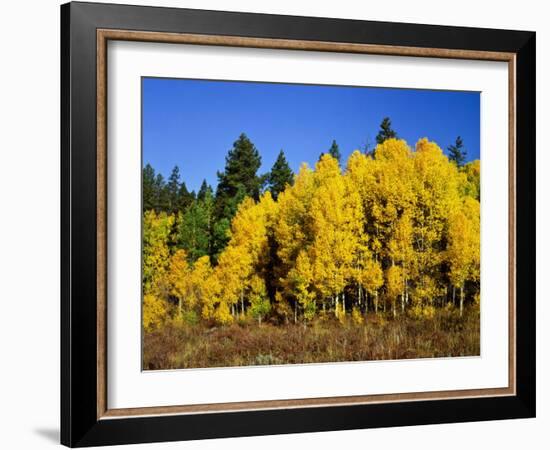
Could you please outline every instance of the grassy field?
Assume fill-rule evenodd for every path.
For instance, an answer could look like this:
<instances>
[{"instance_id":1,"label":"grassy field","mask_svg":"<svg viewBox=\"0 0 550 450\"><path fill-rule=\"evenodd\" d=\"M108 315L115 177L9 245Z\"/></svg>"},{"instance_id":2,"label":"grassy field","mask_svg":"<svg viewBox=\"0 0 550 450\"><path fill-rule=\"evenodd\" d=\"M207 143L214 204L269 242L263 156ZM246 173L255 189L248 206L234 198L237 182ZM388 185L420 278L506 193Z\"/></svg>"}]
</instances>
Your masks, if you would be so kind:
<instances>
[{"instance_id":1,"label":"grassy field","mask_svg":"<svg viewBox=\"0 0 550 450\"><path fill-rule=\"evenodd\" d=\"M333 318L317 319L307 324L290 324L283 326L266 323L260 326L255 322L242 322L223 327L208 327L202 324L190 325L180 322L171 322L158 331L144 334L143 351L143 370L195 368L308 363L467 356L480 355L479 309L467 308L462 319L456 310L438 310L433 319L417 320L403 315L393 319L390 314L368 315L363 324L357 324L349 320L343 325Z\"/></svg>"}]
</instances>

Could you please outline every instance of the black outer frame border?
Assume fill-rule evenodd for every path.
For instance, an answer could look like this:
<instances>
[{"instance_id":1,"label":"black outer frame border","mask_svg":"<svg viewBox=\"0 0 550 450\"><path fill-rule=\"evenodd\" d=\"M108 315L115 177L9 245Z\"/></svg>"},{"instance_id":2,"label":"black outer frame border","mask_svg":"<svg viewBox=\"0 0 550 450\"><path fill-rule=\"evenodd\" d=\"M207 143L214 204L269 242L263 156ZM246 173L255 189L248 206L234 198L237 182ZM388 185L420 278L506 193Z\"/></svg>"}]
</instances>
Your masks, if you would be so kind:
<instances>
[{"instance_id":1,"label":"black outer frame border","mask_svg":"<svg viewBox=\"0 0 550 450\"><path fill-rule=\"evenodd\" d=\"M304 17L74 2L61 7L61 444L73 447L322 431L534 417L536 408L535 385L535 53L535 32L530 32ZM96 32L97 28L206 34L253 37L506 52L516 53L516 146L516 248L517 297L516 314L516 368L517 396L493 397L269 410L122 418L97 420L97 376L96 199Z\"/></svg>"}]
</instances>

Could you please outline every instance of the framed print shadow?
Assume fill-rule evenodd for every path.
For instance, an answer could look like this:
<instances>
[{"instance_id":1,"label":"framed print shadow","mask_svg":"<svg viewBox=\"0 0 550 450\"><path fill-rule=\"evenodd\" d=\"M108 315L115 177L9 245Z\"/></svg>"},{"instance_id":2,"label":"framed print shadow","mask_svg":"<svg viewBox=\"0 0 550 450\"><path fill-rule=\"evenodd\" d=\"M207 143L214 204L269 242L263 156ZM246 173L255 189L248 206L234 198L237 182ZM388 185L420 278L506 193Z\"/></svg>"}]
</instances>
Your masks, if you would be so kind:
<instances>
[{"instance_id":1,"label":"framed print shadow","mask_svg":"<svg viewBox=\"0 0 550 450\"><path fill-rule=\"evenodd\" d=\"M76 2L61 6L61 443L74 447L535 417L535 33L531 32L117 5Z\"/></svg>"}]
</instances>

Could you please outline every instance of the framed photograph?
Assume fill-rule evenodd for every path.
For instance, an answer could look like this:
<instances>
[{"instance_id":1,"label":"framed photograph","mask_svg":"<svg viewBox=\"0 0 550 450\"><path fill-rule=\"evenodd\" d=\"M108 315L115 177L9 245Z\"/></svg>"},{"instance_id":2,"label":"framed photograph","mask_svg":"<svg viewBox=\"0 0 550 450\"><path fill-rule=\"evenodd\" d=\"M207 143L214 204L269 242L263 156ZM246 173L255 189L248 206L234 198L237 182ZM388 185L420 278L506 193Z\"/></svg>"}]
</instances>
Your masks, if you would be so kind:
<instances>
[{"instance_id":1,"label":"framed photograph","mask_svg":"<svg viewBox=\"0 0 550 450\"><path fill-rule=\"evenodd\" d=\"M71 447L535 417L535 33L531 32L71 2L61 7L61 200L62 204L61 355L61 442Z\"/></svg>"}]
</instances>

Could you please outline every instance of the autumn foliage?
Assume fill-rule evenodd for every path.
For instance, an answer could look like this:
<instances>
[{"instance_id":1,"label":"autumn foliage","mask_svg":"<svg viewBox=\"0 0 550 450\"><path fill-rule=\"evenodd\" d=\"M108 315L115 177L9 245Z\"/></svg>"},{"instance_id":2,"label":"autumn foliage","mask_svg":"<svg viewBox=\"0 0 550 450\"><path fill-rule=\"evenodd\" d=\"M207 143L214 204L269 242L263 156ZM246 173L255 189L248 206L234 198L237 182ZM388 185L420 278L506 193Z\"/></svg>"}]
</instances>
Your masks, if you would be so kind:
<instances>
[{"instance_id":1,"label":"autumn foliage","mask_svg":"<svg viewBox=\"0 0 550 450\"><path fill-rule=\"evenodd\" d=\"M268 189L255 199L246 195L238 205L226 235L227 242L214 261L206 250L195 255L178 245L177 230L183 226L181 214L150 210L143 212L143 326L147 332L162 328L167 321L178 320L207 327L222 326L249 319L261 326L266 320L275 325L307 323L318 318L332 318L341 324L348 322L363 326L366 315L384 312L391 317L403 316L413 320L429 320L441 308L454 308L461 317L466 304L479 308L480 239L479 160L460 167L449 159L435 143L422 138L412 150L404 140L390 138L378 145L372 156L355 150L343 168L331 154L323 154L313 169L303 164L293 182L274 197Z\"/></svg>"}]
</instances>

